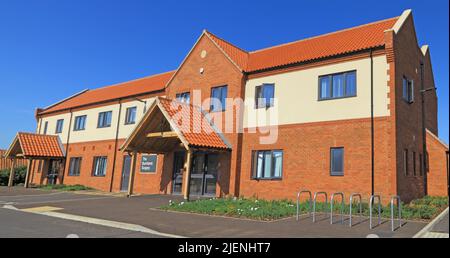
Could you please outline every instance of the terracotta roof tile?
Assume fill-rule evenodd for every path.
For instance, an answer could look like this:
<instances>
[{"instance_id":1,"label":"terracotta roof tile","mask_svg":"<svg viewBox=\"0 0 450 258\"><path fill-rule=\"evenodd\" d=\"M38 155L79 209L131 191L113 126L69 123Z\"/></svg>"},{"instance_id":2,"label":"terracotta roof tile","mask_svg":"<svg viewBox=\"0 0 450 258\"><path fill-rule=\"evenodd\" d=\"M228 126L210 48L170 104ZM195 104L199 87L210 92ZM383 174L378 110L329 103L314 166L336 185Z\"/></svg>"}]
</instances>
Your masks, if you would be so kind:
<instances>
[{"instance_id":1,"label":"terracotta roof tile","mask_svg":"<svg viewBox=\"0 0 450 258\"><path fill-rule=\"evenodd\" d=\"M151 76L115 85L87 91L48 108L41 112L40 114L44 114L67 109L96 103L140 94L156 91L163 90L166 84L175 72L173 71L165 73Z\"/></svg>"},{"instance_id":2,"label":"terracotta roof tile","mask_svg":"<svg viewBox=\"0 0 450 258\"><path fill-rule=\"evenodd\" d=\"M27 133L18 133L17 137L20 144L22 150L22 154L27 157L64 157L65 155L60 142L58 136L43 135Z\"/></svg>"},{"instance_id":3,"label":"terracotta roof tile","mask_svg":"<svg viewBox=\"0 0 450 258\"><path fill-rule=\"evenodd\" d=\"M209 32L205 31L206 34L243 72L253 72L298 63L354 52L371 48L384 46L384 32L394 26L398 19L397 17L340 31L273 47L256 51L250 52L241 49ZM40 112L40 114L44 114L67 109L125 97L154 91L163 90L167 83L176 71L172 71L166 73L152 76L107 87L87 91L63 101Z\"/></svg>"},{"instance_id":4,"label":"terracotta roof tile","mask_svg":"<svg viewBox=\"0 0 450 258\"><path fill-rule=\"evenodd\" d=\"M251 52L247 52L216 36L209 32L206 32L210 37L244 72L253 72L303 62L349 53L372 48L384 46L384 32L394 26L399 17L389 19L368 24L315 37L273 47Z\"/></svg>"},{"instance_id":5,"label":"terracotta roof tile","mask_svg":"<svg viewBox=\"0 0 450 258\"><path fill-rule=\"evenodd\" d=\"M206 31L206 34L224 51L235 63L242 71L245 71L247 65L249 53L245 51L220 38L215 35L211 33Z\"/></svg>"},{"instance_id":6,"label":"terracotta roof tile","mask_svg":"<svg viewBox=\"0 0 450 258\"><path fill-rule=\"evenodd\" d=\"M176 117L179 122L184 121L189 121L189 125L183 124L182 126L178 123L179 129L190 146L211 148L228 149L229 147L224 141L219 134L220 134L211 124L205 114L199 108L189 104L182 103L177 101L159 97L158 99L164 109L171 118L175 118ZM181 121L178 118L181 117Z\"/></svg>"}]
</instances>

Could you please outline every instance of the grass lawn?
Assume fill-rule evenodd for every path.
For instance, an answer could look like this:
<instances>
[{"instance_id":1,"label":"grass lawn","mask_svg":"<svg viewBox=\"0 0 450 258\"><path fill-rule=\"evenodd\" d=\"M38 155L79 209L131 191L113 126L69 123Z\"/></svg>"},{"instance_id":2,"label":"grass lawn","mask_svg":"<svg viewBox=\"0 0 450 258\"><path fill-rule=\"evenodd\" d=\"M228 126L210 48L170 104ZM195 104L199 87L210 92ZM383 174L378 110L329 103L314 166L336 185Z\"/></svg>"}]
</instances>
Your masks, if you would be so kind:
<instances>
[{"instance_id":1,"label":"grass lawn","mask_svg":"<svg viewBox=\"0 0 450 258\"><path fill-rule=\"evenodd\" d=\"M189 202L170 202L169 205L161 207L162 210L194 213L225 216L251 219L268 221L291 217L296 215L296 203L287 200L275 201L271 201L252 199L238 198L240 199L227 198L223 199L207 199ZM409 204L403 204L402 209L402 215L403 219L412 220L429 220L435 217L448 207L447 201L447 197L425 197L425 198L414 201ZM317 212L329 212L329 206L322 203L317 203ZM300 210L301 214L306 214L309 210L309 202L300 203ZM386 218L390 218L390 207L382 207L382 216ZM363 214L368 216L369 212L369 205L363 202ZM345 205L343 213L348 215L349 211L349 205ZM340 210L340 205L336 202L335 207L336 212ZM354 212L357 212L356 205L354 205Z\"/></svg>"},{"instance_id":2,"label":"grass lawn","mask_svg":"<svg viewBox=\"0 0 450 258\"><path fill-rule=\"evenodd\" d=\"M44 186L40 186L37 188L44 190L51 190L66 191L70 192L71 191L79 191L94 190L94 189L81 185L73 185L69 186L65 185L42 185Z\"/></svg>"}]
</instances>

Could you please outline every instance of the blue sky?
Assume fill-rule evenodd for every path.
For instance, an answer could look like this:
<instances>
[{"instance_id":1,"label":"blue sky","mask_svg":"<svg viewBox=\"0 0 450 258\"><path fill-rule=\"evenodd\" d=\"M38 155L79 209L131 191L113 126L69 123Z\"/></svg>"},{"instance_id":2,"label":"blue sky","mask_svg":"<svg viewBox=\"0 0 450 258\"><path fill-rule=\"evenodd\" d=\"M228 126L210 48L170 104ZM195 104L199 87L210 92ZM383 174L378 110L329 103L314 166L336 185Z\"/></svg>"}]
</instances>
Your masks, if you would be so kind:
<instances>
[{"instance_id":1,"label":"blue sky","mask_svg":"<svg viewBox=\"0 0 450 258\"><path fill-rule=\"evenodd\" d=\"M434 72L439 98L439 115L440 137L449 143L449 86L448 73L449 67L448 0L393 0L362 1L304 1L292 0L227 1L199 0L186 1L166 0L162 1L131 0L0 0L0 148L7 148L17 131L35 131L34 108L47 106L84 89L104 86L174 69L178 66L205 28L246 50L253 50L296 40L399 15L406 9L413 9L419 44L430 44Z\"/></svg>"}]
</instances>

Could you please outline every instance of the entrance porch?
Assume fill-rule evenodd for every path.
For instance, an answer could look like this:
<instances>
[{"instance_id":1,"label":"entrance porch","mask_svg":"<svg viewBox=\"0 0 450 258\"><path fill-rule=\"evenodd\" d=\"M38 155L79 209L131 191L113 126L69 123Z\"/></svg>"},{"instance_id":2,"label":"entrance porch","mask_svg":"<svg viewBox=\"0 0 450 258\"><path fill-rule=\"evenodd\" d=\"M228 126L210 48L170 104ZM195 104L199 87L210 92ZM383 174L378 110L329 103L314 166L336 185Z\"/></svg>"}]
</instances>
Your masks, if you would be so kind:
<instances>
[{"instance_id":1,"label":"entrance porch","mask_svg":"<svg viewBox=\"0 0 450 258\"><path fill-rule=\"evenodd\" d=\"M5 158L11 159L12 166L11 167L8 186L12 188L14 181L14 171L17 160L27 160L27 169L24 186L28 189L31 177L35 175L32 171L33 164L37 164L45 169L46 173L41 173L40 176L39 182L47 181L47 184L55 184L62 181L62 174L65 157L65 152L62 144L58 136L41 135L30 133L18 133L10 146L6 152Z\"/></svg>"},{"instance_id":2,"label":"entrance porch","mask_svg":"<svg viewBox=\"0 0 450 258\"><path fill-rule=\"evenodd\" d=\"M164 154L164 163L162 173L171 174L171 194L182 194L187 201L191 196L220 196L222 189L228 188L230 155L231 146L221 133L217 131L205 113L195 106L159 97L149 109L144 117L121 148L131 156L128 189L128 195L132 195L138 154Z\"/></svg>"}]
</instances>

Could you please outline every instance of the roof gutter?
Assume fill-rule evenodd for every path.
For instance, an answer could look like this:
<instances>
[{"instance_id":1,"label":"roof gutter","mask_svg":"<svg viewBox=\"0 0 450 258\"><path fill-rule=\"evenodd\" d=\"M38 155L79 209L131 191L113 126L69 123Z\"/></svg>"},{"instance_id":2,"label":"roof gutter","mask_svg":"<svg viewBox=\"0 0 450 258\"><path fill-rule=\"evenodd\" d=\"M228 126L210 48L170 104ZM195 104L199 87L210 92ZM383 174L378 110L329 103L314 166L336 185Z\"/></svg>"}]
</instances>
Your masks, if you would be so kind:
<instances>
[{"instance_id":1,"label":"roof gutter","mask_svg":"<svg viewBox=\"0 0 450 258\"><path fill-rule=\"evenodd\" d=\"M44 110L36 115L48 115L53 114L59 112L76 109L79 108L89 107L95 105L103 104L111 102L120 101L126 99L132 99L137 97L144 96L150 94L154 94L162 92L166 91L165 90L165 88L161 89L160 89L152 91L141 93L133 95L126 96L125 98L123 97L111 99L103 101L96 102L78 106L67 108L46 113L45 110Z\"/></svg>"}]
</instances>

